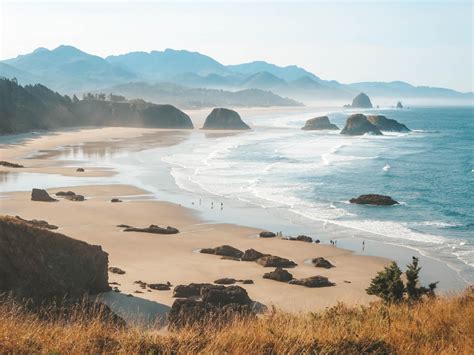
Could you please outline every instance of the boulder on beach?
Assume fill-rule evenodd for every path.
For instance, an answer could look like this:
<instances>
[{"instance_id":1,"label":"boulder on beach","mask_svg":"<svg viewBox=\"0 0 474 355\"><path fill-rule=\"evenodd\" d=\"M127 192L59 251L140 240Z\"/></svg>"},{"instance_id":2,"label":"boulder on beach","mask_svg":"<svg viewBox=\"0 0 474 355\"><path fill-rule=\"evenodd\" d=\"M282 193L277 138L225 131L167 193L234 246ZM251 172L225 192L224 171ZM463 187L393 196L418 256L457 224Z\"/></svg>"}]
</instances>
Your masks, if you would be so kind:
<instances>
[{"instance_id":1,"label":"boulder on beach","mask_svg":"<svg viewBox=\"0 0 474 355\"><path fill-rule=\"evenodd\" d=\"M18 299L30 299L35 303L66 299L77 300L88 294L94 294L109 291L108 278L108 254L104 252L100 246L92 245L43 228L37 227L13 217L3 216L0 219L0 293L10 293Z\"/></svg>"},{"instance_id":2,"label":"boulder on beach","mask_svg":"<svg viewBox=\"0 0 474 355\"><path fill-rule=\"evenodd\" d=\"M224 287L222 286L217 286L212 284L206 283L190 283L192 284L184 285L177 285L174 289L173 293L173 297L178 298L185 298L189 297L200 296L201 292L201 289L208 287Z\"/></svg>"},{"instance_id":3,"label":"boulder on beach","mask_svg":"<svg viewBox=\"0 0 474 355\"><path fill-rule=\"evenodd\" d=\"M68 196L74 196L76 195L75 192L71 191L60 191L54 194L57 196L63 197Z\"/></svg>"},{"instance_id":4,"label":"boulder on beach","mask_svg":"<svg viewBox=\"0 0 474 355\"><path fill-rule=\"evenodd\" d=\"M201 253L215 254L216 255L233 258L239 259L242 257L243 253L242 251L229 245L224 245L214 248L209 248L201 249Z\"/></svg>"},{"instance_id":5,"label":"boulder on beach","mask_svg":"<svg viewBox=\"0 0 474 355\"><path fill-rule=\"evenodd\" d=\"M329 261L322 257L316 257L318 258L314 258L311 260L313 265L316 267L320 267L328 269L334 267Z\"/></svg>"},{"instance_id":6,"label":"boulder on beach","mask_svg":"<svg viewBox=\"0 0 474 355\"><path fill-rule=\"evenodd\" d=\"M84 168L78 168L77 167L76 172L84 172L85 171Z\"/></svg>"},{"instance_id":7,"label":"boulder on beach","mask_svg":"<svg viewBox=\"0 0 474 355\"><path fill-rule=\"evenodd\" d=\"M370 123L365 115L361 114L353 114L347 118L345 126L340 134L353 136L366 134L366 133L374 135L382 135L381 131L374 124Z\"/></svg>"},{"instance_id":8,"label":"boulder on beach","mask_svg":"<svg viewBox=\"0 0 474 355\"><path fill-rule=\"evenodd\" d=\"M227 130L225 129L234 130L247 130L251 128L244 122L242 120L240 116L236 111L224 108L214 108L210 114L207 117L204 124L203 129L220 129Z\"/></svg>"},{"instance_id":9,"label":"boulder on beach","mask_svg":"<svg viewBox=\"0 0 474 355\"><path fill-rule=\"evenodd\" d=\"M264 274L262 278L283 282L288 282L293 279L293 275L286 270L281 268L276 268L275 270Z\"/></svg>"},{"instance_id":10,"label":"boulder on beach","mask_svg":"<svg viewBox=\"0 0 474 355\"><path fill-rule=\"evenodd\" d=\"M275 256L269 255L271 256L265 256L255 261L259 264L265 267L274 267L291 268L296 266L298 265L294 262L288 259L276 256Z\"/></svg>"},{"instance_id":11,"label":"boulder on beach","mask_svg":"<svg viewBox=\"0 0 474 355\"><path fill-rule=\"evenodd\" d=\"M54 202L59 200L53 198L48 194L46 190L42 189L33 188L32 191L31 195L31 199L32 201L49 202Z\"/></svg>"},{"instance_id":12,"label":"boulder on beach","mask_svg":"<svg viewBox=\"0 0 474 355\"><path fill-rule=\"evenodd\" d=\"M350 199L350 203L359 204L381 205L393 205L398 204L400 203L396 201L389 196L376 194L367 194L365 195L360 195L359 197Z\"/></svg>"},{"instance_id":13,"label":"boulder on beach","mask_svg":"<svg viewBox=\"0 0 474 355\"><path fill-rule=\"evenodd\" d=\"M370 115L368 116L367 117L368 121L377 127L380 131L395 132L410 132L409 128L403 124L393 119L389 119L386 117L382 115Z\"/></svg>"},{"instance_id":14,"label":"boulder on beach","mask_svg":"<svg viewBox=\"0 0 474 355\"><path fill-rule=\"evenodd\" d=\"M24 219L19 216L15 216L15 218L22 222L30 225L35 227L48 229L53 230L58 229L58 226L53 225L48 223L47 221L41 220L31 219L33 220L28 220Z\"/></svg>"},{"instance_id":15,"label":"boulder on beach","mask_svg":"<svg viewBox=\"0 0 474 355\"><path fill-rule=\"evenodd\" d=\"M149 288L153 290L164 291L170 290L170 285L168 284L158 283L154 283L156 284L149 284L147 285Z\"/></svg>"},{"instance_id":16,"label":"boulder on beach","mask_svg":"<svg viewBox=\"0 0 474 355\"><path fill-rule=\"evenodd\" d=\"M263 231L259 233L259 237L262 238L271 238L276 237L276 234L272 232L268 231Z\"/></svg>"},{"instance_id":17,"label":"boulder on beach","mask_svg":"<svg viewBox=\"0 0 474 355\"><path fill-rule=\"evenodd\" d=\"M332 282L328 280L328 278L321 276L312 276L314 277L310 277L301 279L294 279L288 282L293 285L299 285L312 288L323 287L335 286L335 283Z\"/></svg>"},{"instance_id":18,"label":"boulder on beach","mask_svg":"<svg viewBox=\"0 0 474 355\"><path fill-rule=\"evenodd\" d=\"M302 130L339 130L339 128L334 124L332 124L327 116L320 116L322 117L318 117L307 120L304 127L302 127Z\"/></svg>"},{"instance_id":19,"label":"boulder on beach","mask_svg":"<svg viewBox=\"0 0 474 355\"><path fill-rule=\"evenodd\" d=\"M9 162L5 161L0 161L0 166L2 166L12 168L24 168L24 166L19 164Z\"/></svg>"},{"instance_id":20,"label":"boulder on beach","mask_svg":"<svg viewBox=\"0 0 474 355\"><path fill-rule=\"evenodd\" d=\"M111 201L113 203L119 203L123 201L117 198L112 198Z\"/></svg>"},{"instance_id":21,"label":"boulder on beach","mask_svg":"<svg viewBox=\"0 0 474 355\"><path fill-rule=\"evenodd\" d=\"M110 272L116 274L122 275L126 273L125 271L117 267L109 267L108 270Z\"/></svg>"},{"instance_id":22,"label":"boulder on beach","mask_svg":"<svg viewBox=\"0 0 474 355\"><path fill-rule=\"evenodd\" d=\"M354 98L351 105L352 108L372 108L373 106L369 97L364 93L360 93L355 97Z\"/></svg>"},{"instance_id":23,"label":"boulder on beach","mask_svg":"<svg viewBox=\"0 0 474 355\"><path fill-rule=\"evenodd\" d=\"M231 285L236 283L237 281L236 279L232 278L222 278L214 281L215 284L224 285Z\"/></svg>"},{"instance_id":24,"label":"boulder on beach","mask_svg":"<svg viewBox=\"0 0 474 355\"><path fill-rule=\"evenodd\" d=\"M264 256L266 255L256 250L251 248L246 250L245 251L241 258L242 261L255 261Z\"/></svg>"},{"instance_id":25,"label":"boulder on beach","mask_svg":"<svg viewBox=\"0 0 474 355\"><path fill-rule=\"evenodd\" d=\"M167 226L169 227L164 228L157 225L150 225L149 227L143 228L132 227L130 226L125 227L124 232L140 232L158 234L175 234L179 233L179 230L173 227Z\"/></svg>"},{"instance_id":26,"label":"boulder on beach","mask_svg":"<svg viewBox=\"0 0 474 355\"><path fill-rule=\"evenodd\" d=\"M72 201L85 201L85 197L83 195L79 195L75 194L70 196L65 196L65 199Z\"/></svg>"},{"instance_id":27,"label":"boulder on beach","mask_svg":"<svg viewBox=\"0 0 474 355\"><path fill-rule=\"evenodd\" d=\"M300 235L296 237L290 237L286 238L286 240L295 241L299 241L311 243L313 242L313 239L311 237L304 235Z\"/></svg>"}]
</instances>

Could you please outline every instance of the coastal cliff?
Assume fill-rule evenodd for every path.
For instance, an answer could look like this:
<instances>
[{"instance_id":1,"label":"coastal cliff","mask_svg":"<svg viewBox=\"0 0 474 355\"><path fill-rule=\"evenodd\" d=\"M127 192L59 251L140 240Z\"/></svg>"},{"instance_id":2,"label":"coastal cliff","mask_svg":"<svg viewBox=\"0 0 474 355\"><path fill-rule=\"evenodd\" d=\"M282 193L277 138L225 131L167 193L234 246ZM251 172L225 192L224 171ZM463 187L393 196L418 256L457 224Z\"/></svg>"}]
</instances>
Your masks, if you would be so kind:
<instances>
[{"instance_id":1,"label":"coastal cliff","mask_svg":"<svg viewBox=\"0 0 474 355\"><path fill-rule=\"evenodd\" d=\"M63 96L40 84L34 85L21 86L14 80L0 79L0 115L2 119L0 123L0 134L12 134L38 130L47 130L67 127L88 126L117 126L163 128L183 128L190 129L194 127L188 115L171 105L158 105L139 100L126 101L124 97L118 101L106 100L105 95L96 95L88 94L82 101L75 97Z\"/></svg>"}]
</instances>

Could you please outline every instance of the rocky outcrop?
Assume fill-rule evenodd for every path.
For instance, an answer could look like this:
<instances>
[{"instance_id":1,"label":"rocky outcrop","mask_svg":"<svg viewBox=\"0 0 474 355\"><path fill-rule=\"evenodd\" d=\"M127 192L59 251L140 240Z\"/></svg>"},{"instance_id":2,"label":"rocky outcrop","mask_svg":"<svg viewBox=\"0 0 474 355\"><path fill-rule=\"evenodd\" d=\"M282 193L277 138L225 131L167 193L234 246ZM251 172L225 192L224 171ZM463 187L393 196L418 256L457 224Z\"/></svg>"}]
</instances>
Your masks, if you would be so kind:
<instances>
[{"instance_id":1,"label":"rocky outcrop","mask_svg":"<svg viewBox=\"0 0 474 355\"><path fill-rule=\"evenodd\" d=\"M301 279L294 279L288 282L291 284L295 285L299 285L312 288L335 286L335 283L332 282L328 280L328 278L321 276L312 276L314 277L310 277Z\"/></svg>"},{"instance_id":2,"label":"rocky outcrop","mask_svg":"<svg viewBox=\"0 0 474 355\"><path fill-rule=\"evenodd\" d=\"M52 225L47 222L48 221L40 220L32 219L34 220L28 220L24 219L19 216L15 216L15 218L22 222L30 225L34 227L43 228L53 230L57 229L59 228L55 225Z\"/></svg>"},{"instance_id":3,"label":"rocky outcrop","mask_svg":"<svg viewBox=\"0 0 474 355\"><path fill-rule=\"evenodd\" d=\"M400 204L389 196L374 194L367 194L365 195L360 195L359 197L350 199L350 203L359 204L381 205L391 205Z\"/></svg>"},{"instance_id":4,"label":"rocky outcrop","mask_svg":"<svg viewBox=\"0 0 474 355\"><path fill-rule=\"evenodd\" d=\"M272 232L268 231L263 231L259 233L259 237L262 238L271 238L276 237L276 234Z\"/></svg>"},{"instance_id":5,"label":"rocky outcrop","mask_svg":"<svg viewBox=\"0 0 474 355\"><path fill-rule=\"evenodd\" d=\"M0 161L0 166L2 166L12 168L24 168L24 166L19 164L9 162L5 161Z\"/></svg>"},{"instance_id":6,"label":"rocky outcrop","mask_svg":"<svg viewBox=\"0 0 474 355\"><path fill-rule=\"evenodd\" d=\"M256 250L251 248L246 250L245 251L241 258L242 261L255 261L264 256L266 255Z\"/></svg>"},{"instance_id":7,"label":"rocky outcrop","mask_svg":"<svg viewBox=\"0 0 474 355\"><path fill-rule=\"evenodd\" d=\"M346 121L345 127L343 129L340 133L344 135L349 135L354 136L359 135L363 135L367 133L375 135L382 135L381 131L374 125L370 123L365 115L361 114L355 114L348 117Z\"/></svg>"},{"instance_id":8,"label":"rocky outcrop","mask_svg":"<svg viewBox=\"0 0 474 355\"><path fill-rule=\"evenodd\" d=\"M117 267L109 267L108 270L110 272L116 274L122 275L126 273L125 271Z\"/></svg>"},{"instance_id":9,"label":"rocky outcrop","mask_svg":"<svg viewBox=\"0 0 474 355\"><path fill-rule=\"evenodd\" d=\"M236 283L237 281L236 279L232 278L222 278L214 281L215 284L224 285L231 285Z\"/></svg>"},{"instance_id":10,"label":"rocky outcrop","mask_svg":"<svg viewBox=\"0 0 474 355\"><path fill-rule=\"evenodd\" d=\"M95 294L111 290L108 284L108 254L103 251L100 246L91 245L45 229L37 227L12 217L2 216L0 220L0 292L10 293L18 299L31 299L35 302L45 302L49 300L57 300L65 298L78 299L87 294Z\"/></svg>"},{"instance_id":11,"label":"rocky outcrop","mask_svg":"<svg viewBox=\"0 0 474 355\"><path fill-rule=\"evenodd\" d=\"M72 201L85 201L85 197L83 195L79 195L75 194L76 195L69 196L65 196L65 199Z\"/></svg>"},{"instance_id":12,"label":"rocky outcrop","mask_svg":"<svg viewBox=\"0 0 474 355\"><path fill-rule=\"evenodd\" d=\"M77 167L76 172L85 172L85 169L83 168L78 168Z\"/></svg>"},{"instance_id":13,"label":"rocky outcrop","mask_svg":"<svg viewBox=\"0 0 474 355\"><path fill-rule=\"evenodd\" d=\"M242 120L240 116L236 111L224 108L214 108L210 114L207 117L204 124L203 129L218 129L241 130L247 130L251 128L244 122Z\"/></svg>"},{"instance_id":14,"label":"rocky outcrop","mask_svg":"<svg viewBox=\"0 0 474 355\"><path fill-rule=\"evenodd\" d=\"M164 291L170 290L170 285L168 284L158 283L154 283L156 284L148 284L148 287L153 290Z\"/></svg>"},{"instance_id":15,"label":"rocky outcrop","mask_svg":"<svg viewBox=\"0 0 474 355\"><path fill-rule=\"evenodd\" d=\"M240 259L243 255L244 253L238 249L233 247L229 245L224 245L214 248L204 248L200 250L200 253L210 254L222 256L231 258Z\"/></svg>"},{"instance_id":16,"label":"rocky outcrop","mask_svg":"<svg viewBox=\"0 0 474 355\"><path fill-rule=\"evenodd\" d=\"M115 203L119 203L123 201L117 198L114 198L110 200L112 201L110 202Z\"/></svg>"},{"instance_id":17,"label":"rocky outcrop","mask_svg":"<svg viewBox=\"0 0 474 355\"><path fill-rule=\"evenodd\" d=\"M339 128L334 124L332 124L327 116L320 116L322 117L318 117L307 120L304 127L302 127L302 130L339 130Z\"/></svg>"},{"instance_id":18,"label":"rocky outcrop","mask_svg":"<svg viewBox=\"0 0 474 355\"><path fill-rule=\"evenodd\" d=\"M57 196L63 197L70 196L74 196L76 195L75 192L71 191L60 191L54 194Z\"/></svg>"},{"instance_id":19,"label":"rocky outcrop","mask_svg":"<svg viewBox=\"0 0 474 355\"><path fill-rule=\"evenodd\" d=\"M211 285L200 288L200 293L193 298L179 299L175 300L168 315L168 320L170 328L179 328L188 325L197 325L212 322L224 322L232 320L236 316L249 315L253 313L253 302L249 297L245 289L239 286L231 286Z\"/></svg>"},{"instance_id":20,"label":"rocky outcrop","mask_svg":"<svg viewBox=\"0 0 474 355\"><path fill-rule=\"evenodd\" d=\"M124 232L140 232L158 234L175 234L179 233L179 230L173 227L167 226L169 227L164 228L157 225L151 225L148 227L144 228L140 228L128 226L125 227Z\"/></svg>"},{"instance_id":21,"label":"rocky outcrop","mask_svg":"<svg viewBox=\"0 0 474 355\"><path fill-rule=\"evenodd\" d=\"M190 283L192 284L184 285L177 285L174 289L173 293L173 297L178 298L186 298L191 297L200 296L201 292L201 289L208 287L216 287L218 286L212 284L206 283ZM224 286L219 286L222 287Z\"/></svg>"},{"instance_id":22,"label":"rocky outcrop","mask_svg":"<svg viewBox=\"0 0 474 355\"><path fill-rule=\"evenodd\" d=\"M48 194L46 190L34 188L32 190L31 196L31 200L33 201L50 202L54 202L59 200L53 198Z\"/></svg>"},{"instance_id":23,"label":"rocky outcrop","mask_svg":"<svg viewBox=\"0 0 474 355\"><path fill-rule=\"evenodd\" d=\"M270 256L265 256L255 261L259 264L265 267L272 267L291 268L296 266L298 265L294 262L288 259L276 256Z\"/></svg>"},{"instance_id":24,"label":"rocky outcrop","mask_svg":"<svg viewBox=\"0 0 474 355\"><path fill-rule=\"evenodd\" d=\"M285 238L286 240L295 241L299 241L311 243L313 242L313 239L311 237L303 235L300 235L296 237L289 237Z\"/></svg>"},{"instance_id":25,"label":"rocky outcrop","mask_svg":"<svg viewBox=\"0 0 474 355\"><path fill-rule=\"evenodd\" d=\"M367 116L368 121L377 127L380 131L395 132L410 132L410 128L409 130L408 127L401 123L393 119L389 119L382 115L371 115Z\"/></svg>"},{"instance_id":26,"label":"rocky outcrop","mask_svg":"<svg viewBox=\"0 0 474 355\"><path fill-rule=\"evenodd\" d=\"M372 108L373 106L369 97L364 93L359 93L353 100L351 106L353 108Z\"/></svg>"},{"instance_id":27,"label":"rocky outcrop","mask_svg":"<svg viewBox=\"0 0 474 355\"><path fill-rule=\"evenodd\" d=\"M275 270L264 274L262 278L283 282L288 282L293 279L293 275L286 270L281 268L276 268Z\"/></svg>"},{"instance_id":28,"label":"rocky outcrop","mask_svg":"<svg viewBox=\"0 0 474 355\"><path fill-rule=\"evenodd\" d=\"M316 257L318 258L314 258L311 260L313 265L316 267L320 267L328 269L334 267L329 261L322 257Z\"/></svg>"},{"instance_id":29,"label":"rocky outcrop","mask_svg":"<svg viewBox=\"0 0 474 355\"><path fill-rule=\"evenodd\" d=\"M396 107L398 109L402 109L403 107L402 103L399 101L398 100Z\"/></svg>"}]
</instances>

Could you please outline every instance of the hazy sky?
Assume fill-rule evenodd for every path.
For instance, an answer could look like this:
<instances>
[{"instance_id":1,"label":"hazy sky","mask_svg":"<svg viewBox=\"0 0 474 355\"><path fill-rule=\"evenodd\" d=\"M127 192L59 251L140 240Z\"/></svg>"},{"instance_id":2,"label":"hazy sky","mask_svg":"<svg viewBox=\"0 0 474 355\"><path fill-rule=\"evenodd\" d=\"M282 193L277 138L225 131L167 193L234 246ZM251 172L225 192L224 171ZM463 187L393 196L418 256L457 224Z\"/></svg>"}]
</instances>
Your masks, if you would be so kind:
<instances>
[{"instance_id":1,"label":"hazy sky","mask_svg":"<svg viewBox=\"0 0 474 355\"><path fill-rule=\"evenodd\" d=\"M280 65L297 64L325 79L334 79L342 82L403 80L418 85L440 86L465 91L473 91L473 3L453 1L404 1L400 2L382 1L305 1L295 2L250 1L166 2L150 1L141 3L124 1L43 2L39 1L24 2L0 0L1 11L0 58L5 59L30 52L38 47L54 48L61 44L70 44L90 53L104 56L134 51L162 50L168 48L197 51L210 56L224 64L233 64L257 60L264 60Z\"/></svg>"}]
</instances>

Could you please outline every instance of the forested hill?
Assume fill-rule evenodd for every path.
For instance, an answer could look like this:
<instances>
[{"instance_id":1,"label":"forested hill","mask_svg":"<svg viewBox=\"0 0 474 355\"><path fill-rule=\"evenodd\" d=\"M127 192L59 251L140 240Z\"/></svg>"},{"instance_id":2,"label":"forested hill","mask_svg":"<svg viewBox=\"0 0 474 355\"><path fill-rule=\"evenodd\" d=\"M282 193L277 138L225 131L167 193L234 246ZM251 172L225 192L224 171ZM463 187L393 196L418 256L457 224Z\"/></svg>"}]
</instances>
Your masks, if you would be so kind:
<instances>
[{"instance_id":1,"label":"forested hill","mask_svg":"<svg viewBox=\"0 0 474 355\"><path fill-rule=\"evenodd\" d=\"M0 134L20 133L35 130L48 130L66 127L83 126L124 126L162 128L193 128L192 122L188 115L171 105L158 105L139 100L128 101L124 98L112 95L107 99L105 95L87 95L81 101L76 97L63 96L40 84L20 86L15 79L11 80L4 78L0 78Z\"/></svg>"}]
</instances>

